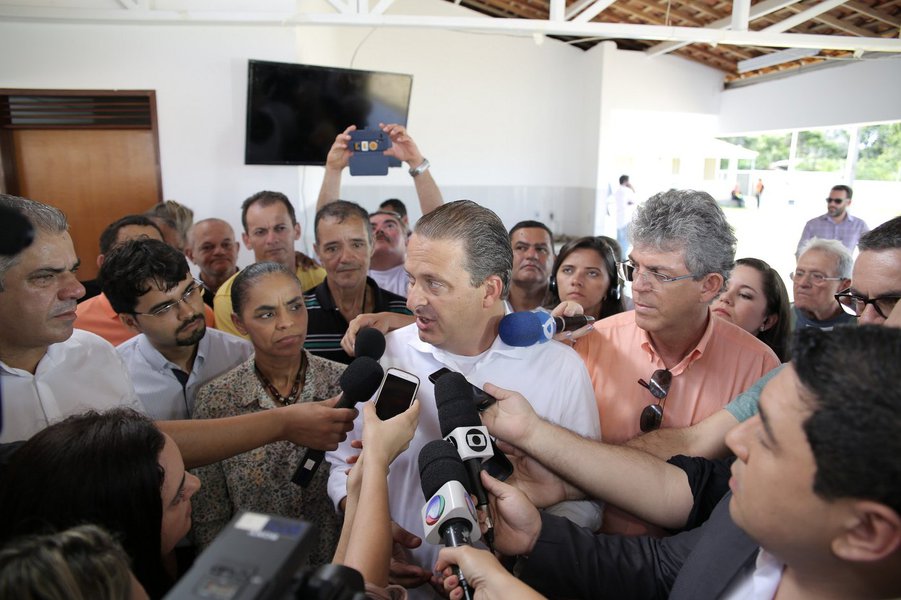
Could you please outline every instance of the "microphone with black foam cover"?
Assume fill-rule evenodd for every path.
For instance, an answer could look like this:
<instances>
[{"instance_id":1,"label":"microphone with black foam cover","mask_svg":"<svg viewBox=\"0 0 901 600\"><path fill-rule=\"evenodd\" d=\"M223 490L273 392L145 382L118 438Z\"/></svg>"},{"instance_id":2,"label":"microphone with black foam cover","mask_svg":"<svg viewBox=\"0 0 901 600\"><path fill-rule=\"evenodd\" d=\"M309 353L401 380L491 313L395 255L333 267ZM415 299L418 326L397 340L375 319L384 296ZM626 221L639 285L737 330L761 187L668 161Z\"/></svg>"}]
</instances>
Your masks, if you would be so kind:
<instances>
[{"instance_id":1,"label":"microphone with black foam cover","mask_svg":"<svg viewBox=\"0 0 901 600\"><path fill-rule=\"evenodd\" d=\"M456 547L479 540L480 532L474 506L467 490L463 483L467 476L461 460L454 447L444 440L433 440L422 448L418 457L421 484L426 503L422 510L425 540L432 544ZM455 565L454 572L458 577L466 599L472 599L471 590L462 572Z\"/></svg>"},{"instance_id":2,"label":"microphone with black foam cover","mask_svg":"<svg viewBox=\"0 0 901 600\"><path fill-rule=\"evenodd\" d=\"M369 357L375 360L379 360L385 352L386 346L386 342L384 334L377 329L370 327L365 327L360 329L357 333L354 344L354 351L355 357Z\"/></svg>"},{"instance_id":3,"label":"microphone with black foam cover","mask_svg":"<svg viewBox=\"0 0 901 600\"><path fill-rule=\"evenodd\" d=\"M435 385L435 396L441 435L455 447L466 469L469 483L468 489L476 496L476 506L486 514L486 541L491 541L493 527L488 509L488 498L480 477L482 462L492 457L493 453L487 428L482 423L472 397L472 387L461 373L451 372L439 377Z\"/></svg>"},{"instance_id":4,"label":"microphone with black foam cover","mask_svg":"<svg viewBox=\"0 0 901 600\"><path fill-rule=\"evenodd\" d=\"M504 343L516 347L525 347L550 341L558 333L578 331L595 321L593 317L582 315L578 315L570 317L555 317L543 310L515 312L503 316L499 325L499 336Z\"/></svg>"},{"instance_id":5,"label":"microphone with black foam cover","mask_svg":"<svg viewBox=\"0 0 901 600\"><path fill-rule=\"evenodd\" d=\"M34 226L19 210L6 206L0 206L0 256L13 256L18 254L29 246L33 241L35 234Z\"/></svg>"},{"instance_id":6,"label":"microphone with black foam cover","mask_svg":"<svg viewBox=\"0 0 901 600\"><path fill-rule=\"evenodd\" d=\"M334 408L352 408L359 402L367 400L373 396L381 383L384 373L380 364L375 360L367 356L362 356L354 360L345 370L339 379L339 385L343 393ZM325 451L314 449L308 449L300 461L290 481L305 488L310 482L324 459Z\"/></svg>"}]
</instances>

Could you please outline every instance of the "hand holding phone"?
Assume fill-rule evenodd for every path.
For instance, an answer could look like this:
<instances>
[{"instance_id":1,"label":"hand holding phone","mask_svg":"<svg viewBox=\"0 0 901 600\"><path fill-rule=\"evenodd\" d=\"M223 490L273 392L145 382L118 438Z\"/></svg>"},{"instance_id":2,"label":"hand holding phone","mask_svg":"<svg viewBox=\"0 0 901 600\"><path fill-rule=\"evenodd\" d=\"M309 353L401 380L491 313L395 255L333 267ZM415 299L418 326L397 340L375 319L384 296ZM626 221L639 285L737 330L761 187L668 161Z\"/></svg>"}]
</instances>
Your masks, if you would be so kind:
<instances>
[{"instance_id":1,"label":"hand holding phone","mask_svg":"<svg viewBox=\"0 0 901 600\"><path fill-rule=\"evenodd\" d=\"M407 410L414 401L419 385L419 378L415 375L396 368L388 368L376 395L375 407L377 416L382 420L387 420Z\"/></svg>"}]
</instances>

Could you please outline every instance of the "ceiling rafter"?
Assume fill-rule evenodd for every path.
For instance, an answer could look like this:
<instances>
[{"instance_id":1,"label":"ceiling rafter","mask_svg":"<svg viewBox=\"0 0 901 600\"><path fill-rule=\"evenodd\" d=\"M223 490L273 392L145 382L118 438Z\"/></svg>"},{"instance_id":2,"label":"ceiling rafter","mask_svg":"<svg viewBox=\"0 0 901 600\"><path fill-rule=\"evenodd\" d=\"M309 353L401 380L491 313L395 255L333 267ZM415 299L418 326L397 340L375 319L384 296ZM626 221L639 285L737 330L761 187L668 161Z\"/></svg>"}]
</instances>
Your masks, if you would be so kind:
<instances>
[{"instance_id":1,"label":"ceiling rafter","mask_svg":"<svg viewBox=\"0 0 901 600\"><path fill-rule=\"evenodd\" d=\"M886 53L901 54L901 0L763 0L750 5L755 0L444 0L489 16L447 16L413 14L392 0L328 0L311 9L311 3L282 0L269 7L251 0L233 0L221 4L206 0L115 0L98 9L94 0L56 0L37 5L19 0L0 0L0 21L29 21L129 25L244 25L286 27L334 26L439 29L523 36L541 35L557 38L585 50L603 40L613 40L621 49L644 50L650 57L672 52L723 71L727 80L747 80L772 72L797 70L797 66L856 56L868 61ZM782 48L815 48L821 51L817 58L793 61L789 66L765 67L738 75L736 64Z\"/></svg>"}]
</instances>

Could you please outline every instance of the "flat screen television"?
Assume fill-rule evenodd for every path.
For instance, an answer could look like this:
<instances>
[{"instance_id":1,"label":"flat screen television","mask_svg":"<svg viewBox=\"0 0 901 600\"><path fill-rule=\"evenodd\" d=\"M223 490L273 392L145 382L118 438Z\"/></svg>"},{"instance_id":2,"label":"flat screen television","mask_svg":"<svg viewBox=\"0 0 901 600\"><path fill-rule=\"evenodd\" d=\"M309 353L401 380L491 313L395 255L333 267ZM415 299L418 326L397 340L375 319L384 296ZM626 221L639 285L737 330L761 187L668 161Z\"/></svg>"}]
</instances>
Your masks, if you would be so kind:
<instances>
[{"instance_id":1,"label":"flat screen television","mask_svg":"<svg viewBox=\"0 0 901 600\"><path fill-rule=\"evenodd\" d=\"M412 85L412 75L285 63L249 60L245 164L300 165L324 165L327 154L337 134L353 123L358 129L377 127L379 122L406 124ZM399 166L399 161L392 159L393 166Z\"/></svg>"}]
</instances>

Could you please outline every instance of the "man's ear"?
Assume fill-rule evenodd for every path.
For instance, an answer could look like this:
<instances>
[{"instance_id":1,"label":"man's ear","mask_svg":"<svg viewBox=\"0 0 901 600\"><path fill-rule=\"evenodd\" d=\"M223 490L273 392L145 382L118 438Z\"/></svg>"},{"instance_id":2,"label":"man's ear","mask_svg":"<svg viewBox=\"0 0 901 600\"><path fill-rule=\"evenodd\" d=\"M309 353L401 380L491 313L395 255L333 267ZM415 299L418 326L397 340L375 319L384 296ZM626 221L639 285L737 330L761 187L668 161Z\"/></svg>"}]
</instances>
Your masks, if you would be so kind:
<instances>
[{"instance_id":1,"label":"man's ear","mask_svg":"<svg viewBox=\"0 0 901 600\"><path fill-rule=\"evenodd\" d=\"M119 313L118 316L119 320L128 328L141 334L143 331L138 322L135 315L128 314L124 313Z\"/></svg>"},{"instance_id":2,"label":"man's ear","mask_svg":"<svg viewBox=\"0 0 901 600\"><path fill-rule=\"evenodd\" d=\"M850 562L872 562L882 560L899 551L901 547L901 517L892 509L884 504L867 500L853 501L844 529L832 541L832 551L837 557Z\"/></svg>"},{"instance_id":3,"label":"man's ear","mask_svg":"<svg viewBox=\"0 0 901 600\"><path fill-rule=\"evenodd\" d=\"M243 232L241 236L246 249L250 251L254 250L253 249L250 243L250 236L245 232Z\"/></svg>"},{"instance_id":4,"label":"man's ear","mask_svg":"<svg viewBox=\"0 0 901 600\"><path fill-rule=\"evenodd\" d=\"M483 305L486 308L501 300L501 296L503 291L503 280L497 275L490 275L483 283L484 288Z\"/></svg>"},{"instance_id":5,"label":"man's ear","mask_svg":"<svg viewBox=\"0 0 901 600\"><path fill-rule=\"evenodd\" d=\"M102 267L105 257L105 255L101 254L99 254L96 260L98 269Z\"/></svg>"},{"instance_id":6,"label":"man's ear","mask_svg":"<svg viewBox=\"0 0 901 600\"><path fill-rule=\"evenodd\" d=\"M294 232L294 238L295 240L299 240L301 236L301 228L299 223L295 223L293 226Z\"/></svg>"},{"instance_id":7,"label":"man's ear","mask_svg":"<svg viewBox=\"0 0 901 600\"><path fill-rule=\"evenodd\" d=\"M707 273L701 281L701 298L700 303L704 304L708 304L714 300L722 291L724 284L724 277L718 273Z\"/></svg>"}]
</instances>

